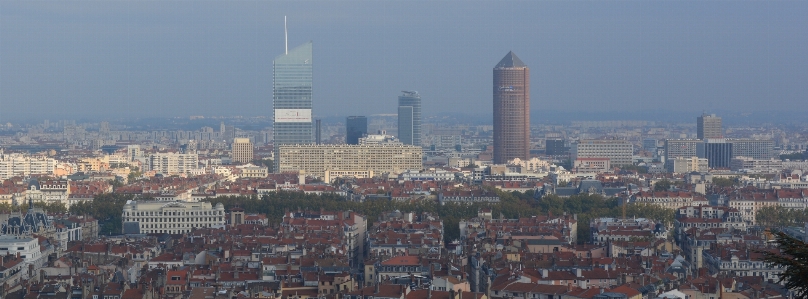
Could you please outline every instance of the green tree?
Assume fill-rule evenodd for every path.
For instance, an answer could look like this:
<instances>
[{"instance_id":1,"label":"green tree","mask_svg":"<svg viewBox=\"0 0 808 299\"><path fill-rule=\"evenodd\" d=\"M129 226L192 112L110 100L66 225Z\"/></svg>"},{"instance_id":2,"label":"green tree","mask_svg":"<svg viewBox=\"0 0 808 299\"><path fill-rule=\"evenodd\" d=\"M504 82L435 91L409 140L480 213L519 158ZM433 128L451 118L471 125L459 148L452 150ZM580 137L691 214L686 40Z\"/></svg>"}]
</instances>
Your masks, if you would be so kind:
<instances>
[{"instance_id":1,"label":"green tree","mask_svg":"<svg viewBox=\"0 0 808 299\"><path fill-rule=\"evenodd\" d=\"M780 231L774 232L775 238L779 251L772 250L760 251L764 257L764 261L771 267L783 268L784 272L778 277L778 283L784 283L785 287L795 292L794 298L801 299L808 299L808 244Z\"/></svg>"},{"instance_id":2,"label":"green tree","mask_svg":"<svg viewBox=\"0 0 808 299\"><path fill-rule=\"evenodd\" d=\"M623 170L632 171L630 170L636 171L641 174L647 173L647 167L634 165L624 165L620 167L622 171Z\"/></svg>"},{"instance_id":3,"label":"green tree","mask_svg":"<svg viewBox=\"0 0 808 299\"><path fill-rule=\"evenodd\" d=\"M268 168L270 172L272 171L273 167L273 160L269 159L256 159L251 162L251 163L257 166L263 166Z\"/></svg>"},{"instance_id":4,"label":"green tree","mask_svg":"<svg viewBox=\"0 0 808 299\"><path fill-rule=\"evenodd\" d=\"M655 182L654 185L654 191L660 192L658 191L666 191L670 190L672 184L669 180L665 179Z\"/></svg>"},{"instance_id":5,"label":"green tree","mask_svg":"<svg viewBox=\"0 0 808 299\"><path fill-rule=\"evenodd\" d=\"M113 190L115 190L120 187L123 186L123 183L120 181L116 179L111 179L107 181L113 188Z\"/></svg>"},{"instance_id":6,"label":"green tree","mask_svg":"<svg viewBox=\"0 0 808 299\"><path fill-rule=\"evenodd\" d=\"M48 203L44 202L34 202L34 207L41 208L47 213L55 213L60 214L65 213L68 211L65 205L65 204L57 202L52 202Z\"/></svg>"},{"instance_id":7,"label":"green tree","mask_svg":"<svg viewBox=\"0 0 808 299\"><path fill-rule=\"evenodd\" d=\"M95 218L99 222L101 234L120 234L122 231L122 211L126 201L135 199L134 195L111 193L109 194L103 194L95 196L92 201L81 202L71 205L70 210L70 214L83 215L89 215Z\"/></svg>"},{"instance_id":8,"label":"green tree","mask_svg":"<svg viewBox=\"0 0 808 299\"><path fill-rule=\"evenodd\" d=\"M713 177L712 181L714 185L716 185L722 187L729 187L734 185L735 183L734 179L717 177Z\"/></svg>"},{"instance_id":9,"label":"green tree","mask_svg":"<svg viewBox=\"0 0 808 299\"><path fill-rule=\"evenodd\" d=\"M138 167L133 167L127 177L127 183L131 183L138 179L142 176L142 173L140 172Z\"/></svg>"},{"instance_id":10,"label":"green tree","mask_svg":"<svg viewBox=\"0 0 808 299\"><path fill-rule=\"evenodd\" d=\"M0 213L8 213L12 211L12 205L9 203L0 203Z\"/></svg>"}]
</instances>

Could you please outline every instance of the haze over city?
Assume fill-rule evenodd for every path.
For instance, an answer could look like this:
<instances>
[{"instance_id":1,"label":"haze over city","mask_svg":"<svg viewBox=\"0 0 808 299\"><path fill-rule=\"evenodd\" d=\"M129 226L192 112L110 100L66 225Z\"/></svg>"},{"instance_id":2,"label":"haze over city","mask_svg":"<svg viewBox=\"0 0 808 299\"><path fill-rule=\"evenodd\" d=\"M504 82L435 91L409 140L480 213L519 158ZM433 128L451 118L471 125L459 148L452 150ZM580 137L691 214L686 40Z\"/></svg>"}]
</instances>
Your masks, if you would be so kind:
<instances>
[{"instance_id":1,"label":"haze over city","mask_svg":"<svg viewBox=\"0 0 808 299\"><path fill-rule=\"evenodd\" d=\"M0 6L0 122L50 118L164 117L199 115L272 116L272 60L284 52L283 17L288 17L289 48L313 40L313 115L320 118L396 113L396 98L401 90L417 90L423 96L424 115L467 114L491 120L491 68L511 49L531 68L531 122L564 119L661 119L688 121L703 111L722 112L728 123L753 115L769 121L803 116L808 87L808 58L804 54L808 41L804 37L808 22L808 1L630 1L582 2L540 1L418 2L324 1L302 2L250 1L210 2L146 1L1 1Z\"/></svg>"}]
</instances>

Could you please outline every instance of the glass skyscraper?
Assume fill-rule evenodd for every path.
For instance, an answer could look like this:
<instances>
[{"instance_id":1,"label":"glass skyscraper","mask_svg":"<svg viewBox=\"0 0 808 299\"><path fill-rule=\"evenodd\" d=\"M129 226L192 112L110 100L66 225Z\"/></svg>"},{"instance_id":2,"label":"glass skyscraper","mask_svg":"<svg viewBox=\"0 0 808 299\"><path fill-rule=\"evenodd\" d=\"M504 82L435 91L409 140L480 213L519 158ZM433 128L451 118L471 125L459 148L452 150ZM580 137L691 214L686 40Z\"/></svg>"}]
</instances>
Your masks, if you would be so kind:
<instances>
[{"instance_id":1,"label":"glass skyscraper","mask_svg":"<svg viewBox=\"0 0 808 299\"><path fill-rule=\"evenodd\" d=\"M421 146L421 98L417 91L403 91L403 95L399 96L398 107L398 131L399 139L403 144Z\"/></svg>"},{"instance_id":2,"label":"glass skyscraper","mask_svg":"<svg viewBox=\"0 0 808 299\"><path fill-rule=\"evenodd\" d=\"M309 144L313 143L312 111L312 42L308 42L291 50L287 54L279 55L273 62L273 132L276 160L279 146L285 144Z\"/></svg>"},{"instance_id":3,"label":"glass skyscraper","mask_svg":"<svg viewBox=\"0 0 808 299\"><path fill-rule=\"evenodd\" d=\"M363 135L367 134L367 117L363 116L349 116L346 120L346 144L359 144L359 139L363 137Z\"/></svg>"}]
</instances>

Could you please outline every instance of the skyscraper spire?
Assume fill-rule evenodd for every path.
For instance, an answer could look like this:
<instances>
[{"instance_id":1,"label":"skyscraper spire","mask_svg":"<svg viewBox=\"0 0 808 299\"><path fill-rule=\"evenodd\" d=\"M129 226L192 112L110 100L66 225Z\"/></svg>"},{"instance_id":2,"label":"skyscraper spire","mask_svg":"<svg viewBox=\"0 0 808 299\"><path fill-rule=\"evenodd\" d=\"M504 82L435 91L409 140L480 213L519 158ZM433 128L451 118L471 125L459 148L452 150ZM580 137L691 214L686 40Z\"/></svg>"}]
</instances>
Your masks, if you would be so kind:
<instances>
[{"instance_id":1,"label":"skyscraper spire","mask_svg":"<svg viewBox=\"0 0 808 299\"><path fill-rule=\"evenodd\" d=\"M284 25L285 43L285 55L288 55L288 37L287 24L287 20L285 15L284 18Z\"/></svg>"}]
</instances>

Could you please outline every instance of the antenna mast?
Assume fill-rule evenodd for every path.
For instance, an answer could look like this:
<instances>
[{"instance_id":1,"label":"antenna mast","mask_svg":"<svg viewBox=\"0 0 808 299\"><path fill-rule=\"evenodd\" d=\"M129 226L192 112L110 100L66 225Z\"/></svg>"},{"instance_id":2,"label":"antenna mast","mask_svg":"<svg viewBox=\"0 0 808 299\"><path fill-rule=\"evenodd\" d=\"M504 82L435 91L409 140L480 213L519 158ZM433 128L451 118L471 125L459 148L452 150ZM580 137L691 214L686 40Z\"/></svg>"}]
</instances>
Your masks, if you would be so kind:
<instances>
[{"instance_id":1,"label":"antenna mast","mask_svg":"<svg viewBox=\"0 0 808 299\"><path fill-rule=\"evenodd\" d=\"M285 43L285 55L288 55L288 38L287 25L286 16L284 16L284 25Z\"/></svg>"}]
</instances>

